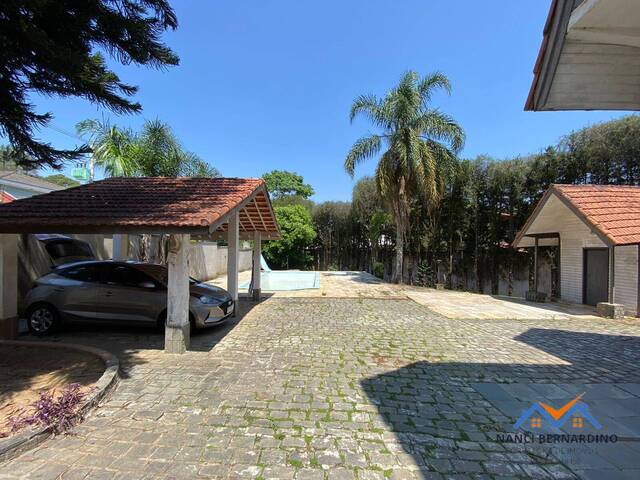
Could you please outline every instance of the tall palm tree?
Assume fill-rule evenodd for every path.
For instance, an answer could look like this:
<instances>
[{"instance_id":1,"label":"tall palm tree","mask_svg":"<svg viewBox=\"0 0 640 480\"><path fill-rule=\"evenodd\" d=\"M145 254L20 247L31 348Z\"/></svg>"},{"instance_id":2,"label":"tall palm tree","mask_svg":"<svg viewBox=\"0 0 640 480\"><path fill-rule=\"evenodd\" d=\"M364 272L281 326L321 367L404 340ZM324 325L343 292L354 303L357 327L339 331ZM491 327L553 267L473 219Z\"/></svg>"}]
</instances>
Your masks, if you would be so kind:
<instances>
[{"instance_id":1,"label":"tall palm tree","mask_svg":"<svg viewBox=\"0 0 640 480\"><path fill-rule=\"evenodd\" d=\"M394 281L402 284L403 278L404 245L410 224L411 203L419 201L423 207L431 210L437 206L443 192L447 174L464 142L464 131L450 116L430 107L433 92L442 88L449 94L451 90L449 80L443 74L433 73L422 78L412 71L403 75L399 83L383 99L372 95L364 95L357 98L352 105L350 116L351 122L359 115L366 117L379 131L356 141L347 155L344 165L346 172L353 176L357 165L385 150L379 159L375 175L377 189L393 215L396 225L396 255Z\"/></svg>"},{"instance_id":2,"label":"tall palm tree","mask_svg":"<svg viewBox=\"0 0 640 480\"><path fill-rule=\"evenodd\" d=\"M76 131L80 135L88 138L88 144L91 149L91 168L90 177L94 179L94 165L102 168L107 176L135 176L138 170L134 155L135 135L129 130L122 129L107 122L94 119L89 119L79 122L76 126Z\"/></svg>"},{"instance_id":3,"label":"tall palm tree","mask_svg":"<svg viewBox=\"0 0 640 480\"><path fill-rule=\"evenodd\" d=\"M145 122L140 133L135 133L130 130L110 125L107 121L85 120L75 126L79 134L88 136L88 143L91 148L93 162L104 170L106 176L162 176L173 177L182 176L215 177L220 175L218 171L195 154L184 150L168 125L158 120Z\"/></svg>"},{"instance_id":4,"label":"tall palm tree","mask_svg":"<svg viewBox=\"0 0 640 480\"><path fill-rule=\"evenodd\" d=\"M140 133L110 125L107 121L85 120L75 126L79 134L88 136L88 142L92 152L92 163L102 168L107 176L146 176L155 177L159 176L174 177L181 176L204 177L219 177L219 172L195 154L184 149L167 124L157 120L145 122ZM141 257L147 261L158 261L165 264L168 250L168 236L160 235L158 252L152 252L151 234L143 234L139 245Z\"/></svg>"}]
</instances>

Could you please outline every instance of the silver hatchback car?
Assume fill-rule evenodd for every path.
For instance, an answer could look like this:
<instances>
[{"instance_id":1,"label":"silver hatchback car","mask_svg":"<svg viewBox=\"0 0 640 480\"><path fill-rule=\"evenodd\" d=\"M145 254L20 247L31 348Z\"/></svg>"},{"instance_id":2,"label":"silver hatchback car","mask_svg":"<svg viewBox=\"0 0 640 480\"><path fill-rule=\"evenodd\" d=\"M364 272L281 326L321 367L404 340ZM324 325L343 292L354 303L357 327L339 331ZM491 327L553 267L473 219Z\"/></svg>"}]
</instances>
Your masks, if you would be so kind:
<instances>
[{"instance_id":1,"label":"silver hatchback car","mask_svg":"<svg viewBox=\"0 0 640 480\"><path fill-rule=\"evenodd\" d=\"M96 261L84 261L57 267L50 273L39 278L27 295L25 301L25 312L29 330L36 335L44 335L53 331L60 323L75 322L106 323L119 323L134 325L163 326L166 319L168 270L165 266L138 262ZM235 306L230 294L222 288L200 283L190 278L190 291L189 314L192 330L221 323L233 313Z\"/></svg>"}]
</instances>

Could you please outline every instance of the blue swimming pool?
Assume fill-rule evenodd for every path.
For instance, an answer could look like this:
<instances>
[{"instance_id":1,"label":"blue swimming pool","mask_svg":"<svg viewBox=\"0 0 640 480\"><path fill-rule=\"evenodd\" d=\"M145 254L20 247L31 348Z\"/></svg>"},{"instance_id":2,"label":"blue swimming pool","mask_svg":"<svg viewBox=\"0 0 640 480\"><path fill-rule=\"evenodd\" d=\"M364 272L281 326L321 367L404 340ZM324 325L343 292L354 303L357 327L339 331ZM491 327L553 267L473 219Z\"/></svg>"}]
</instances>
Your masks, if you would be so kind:
<instances>
[{"instance_id":1,"label":"blue swimming pool","mask_svg":"<svg viewBox=\"0 0 640 480\"><path fill-rule=\"evenodd\" d=\"M320 276L319 272L307 271L288 271L263 271L261 274L261 287L262 291L288 291L310 289L319 289L320 285ZM244 289L248 289L250 282L245 282L238 287Z\"/></svg>"}]
</instances>

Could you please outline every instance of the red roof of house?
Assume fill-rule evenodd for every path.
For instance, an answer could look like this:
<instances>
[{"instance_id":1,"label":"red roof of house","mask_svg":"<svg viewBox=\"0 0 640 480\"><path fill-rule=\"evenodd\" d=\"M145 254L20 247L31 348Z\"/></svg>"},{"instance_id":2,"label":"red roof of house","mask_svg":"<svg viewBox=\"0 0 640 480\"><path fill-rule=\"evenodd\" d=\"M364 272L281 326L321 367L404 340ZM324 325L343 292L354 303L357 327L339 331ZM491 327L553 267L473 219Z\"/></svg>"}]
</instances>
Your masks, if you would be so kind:
<instances>
[{"instance_id":1,"label":"red roof of house","mask_svg":"<svg viewBox=\"0 0 640 480\"><path fill-rule=\"evenodd\" d=\"M537 216L542 210L546 202L552 194L556 194L574 213L597 232L603 240L613 245L624 245L640 243L640 186L600 185L578 185L554 184L548 189L523 227L518 233L512 245L518 245Z\"/></svg>"},{"instance_id":2,"label":"red roof of house","mask_svg":"<svg viewBox=\"0 0 640 480\"><path fill-rule=\"evenodd\" d=\"M607 238L615 245L640 243L640 187L636 186L601 185L565 185L559 184L551 187L568 201L576 210L584 215L584 219Z\"/></svg>"},{"instance_id":3,"label":"red roof of house","mask_svg":"<svg viewBox=\"0 0 640 480\"><path fill-rule=\"evenodd\" d=\"M244 178L211 178L117 177L15 201L5 205L0 205L0 232L9 233L71 233L90 232L99 233L132 231L142 233L163 232L205 233L226 230L227 214L237 208L240 214L240 231L245 233L259 231L271 236L280 236L264 181L260 179Z\"/></svg>"},{"instance_id":4,"label":"red roof of house","mask_svg":"<svg viewBox=\"0 0 640 480\"><path fill-rule=\"evenodd\" d=\"M11 202L15 200L15 197L7 192L3 191L0 191L0 203L7 203Z\"/></svg>"}]
</instances>

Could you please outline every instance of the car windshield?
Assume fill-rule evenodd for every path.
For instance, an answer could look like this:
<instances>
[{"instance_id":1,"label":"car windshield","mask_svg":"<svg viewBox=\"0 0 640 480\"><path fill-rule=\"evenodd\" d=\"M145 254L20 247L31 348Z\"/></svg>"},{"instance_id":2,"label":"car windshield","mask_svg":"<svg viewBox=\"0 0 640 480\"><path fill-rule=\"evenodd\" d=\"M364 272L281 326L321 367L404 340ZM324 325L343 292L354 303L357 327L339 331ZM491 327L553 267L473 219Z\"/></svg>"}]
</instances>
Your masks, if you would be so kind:
<instances>
[{"instance_id":1,"label":"car windshield","mask_svg":"<svg viewBox=\"0 0 640 480\"><path fill-rule=\"evenodd\" d=\"M168 286L168 268L162 265L154 264L140 263L138 264L132 264L133 267L145 273L164 286ZM189 277L190 284L195 284L200 283L191 277Z\"/></svg>"}]
</instances>

